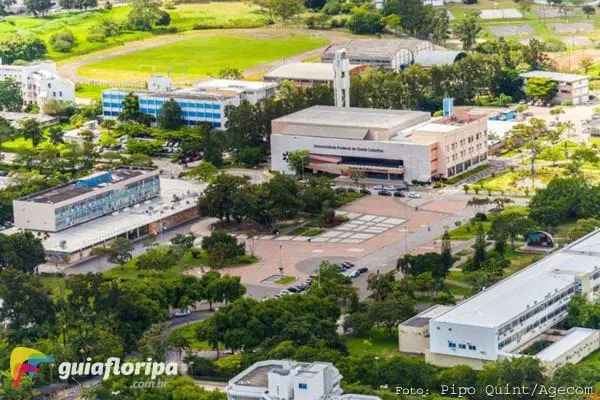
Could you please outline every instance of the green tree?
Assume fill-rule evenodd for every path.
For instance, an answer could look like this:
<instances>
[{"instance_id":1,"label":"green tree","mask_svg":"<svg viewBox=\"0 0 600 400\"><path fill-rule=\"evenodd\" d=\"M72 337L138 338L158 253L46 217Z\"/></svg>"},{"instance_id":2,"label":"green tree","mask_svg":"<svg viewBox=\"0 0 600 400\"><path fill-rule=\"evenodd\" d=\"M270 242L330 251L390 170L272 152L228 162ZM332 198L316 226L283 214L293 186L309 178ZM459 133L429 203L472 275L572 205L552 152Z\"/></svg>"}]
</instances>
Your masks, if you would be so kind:
<instances>
[{"instance_id":1,"label":"green tree","mask_svg":"<svg viewBox=\"0 0 600 400\"><path fill-rule=\"evenodd\" d=\"M548 68L549 63L549 59L544 50L544 44L539 40L535 38L531 38L528 45L523 48L522 53L523 61L529 65L532 70L544 70Z\"/></svg>"},{"instance_id":2,"label":"green tree","mask_svg":"<svg viewBox=\"0 0 600 400\"><path fill-rule=\"evenodd\" d=\"M294 171L298 177L303 173L304 169L309 165L310 161L310 154L308 150L299 150L290 152L287 156L287 161L288 167Z\"/></svg>"},{"instance_id":3,"label":"green tree","mask_svg":"<svg viewBox=\"0 0 600 400\"><path fill-rule=\"evenodd\" d=\"M35 237L30 231L24 232L17 232L10 235L0 235L0 266L3 268L11 267L26 273L31 273L35 271L37 266L45 262L45 251L40 239Z\"/></svg>"},{"instance_id":4,"label":"green tree","mask_svg":"<svg viewBox=\"0 0 600 400\"><path fill-rule=\"evenodd\" d=\"M590 15L594 15L595 13L595 9L593 6L589 5L584 5L582 8L583 13L585 14L587 19L591 18L590 17Z\"/></svg>"},{"instance_id":5,"label":"green tree","mask_svg":"<svg viewBox=\"0 0 600 400\"><path fill-rule=\"evenodd\" d=\"M206 215L219 218L222 221L230 222L232 217L234 197L237 192L248 185L247 181L242 177L235 176L227 174L220 174L215 177L210 185L205 190L199 200L199 205L201 209Z\"/></svg>"},{"instance_id":6,"label":"green tree","mask_svg":"<svg viewBox=\"0 0 600 400\"><path fill-rule=\"evenodd\" d=\"M0 117L0 159L1 157L2 144L7 141L13 138L15 134L15 130L14 128L9 121L2 117Z\"/></svg>"},{"instance_id":7,"label":"green tree","mask_svg":"<svg viewBox=\"0 0 600 400\"><path fill-rule=\"evenodd\" d=\"M442 262L449 270L454 263L454 258L452 254L451 240L448 231L445 231L442 236L441 253Z\"/></svg>"},{"instance_id":8,"label":"green tree","mask_svg":"<svg viewBox=\"0 0 600 400\"><path fill-rule=\"evenodd\" d=\"M238 68L228 67L224 67L219 70L216 75L218 79L219 78L222 79L239 80L243 79L243 75L242 71Z\"/></svg>"},{"instance_id":9,"label":"green tree","mask_svg":"<svg viewBox=\"0 0 600 400\"><path fill-rule=\"evenodd\" d=\"M150 31L161 17L160 2L157 0L132 0L131 5L132 9L128 15L128 21L131 27L136 30L146 31Z\"/></svg>"},{"instance_id":10,"label":"green tree","mask_svg":"<svg viewBox=\"0 0 600 400\"><path fill-rule=\"evenodd\" d=\"M290 18L295 15L299 15L303 10L303 0L267 0L266 4L270 12L274 15L280 18L284 22Z\"/></svg>"},{"instance_id":11,"label":"green tree","mask_svg":"<svg viewBox=\"0 0 600 400\"><path fill-rule=\"evenodd\" d=\"M241 256L245 254L245 247L243 243L239 244L234 236L229 235L223 231L213 231L210 235L202 238L202 248L207 254L209 258L209 263L214 267L221 267Z\"/></svg>"},{"instance_id":12,"label":"green tree","mask_svg":"<svg viewBox=\"0 0 600 400\"><path fill-rule=\"evenodd\" d=\"M24 3L26 7L28 12L30 12L36 16L43 16L49 11L52 6L51 0L25 0Z\"/></svg>"},{"instance_id":13,"label":"green tree","mask_svg":"<svg viewBox=\"0 0 600 400\"><path fill-rule=\"evenodd\" d=\"M488 258L486 250L487 243L485 239L485 232L482 224L478 224L477 229L477 233L475 239L474 249L475 249L473 256L468 266L467 270L472 271L476 271L482 268L483 264L487 261Z\"/></svg>"},{"instance_id":14,"label":"green tree","mask_svg":"<svg viewBox=\"0 0 600 400\"><path fill-rule=\"evenodd\" d=\"M170 99L162 105L160 114L158 117L158 123L160 128L168 130L175 130L180 128L183 124L183 116L181 108L177 102L173 99Z\"/></svg>"},{"instance_id":15,"label":"green tree","mask_svg":"<svg viewBox=\"0 0 600 400\"><path fill-rule=\"evenodd\" d=\"M384 25L379 14L374 12L369 11L364 8L359 8L354 10L350 18L347 23L347 27L349 28L352 33L359 34L369 34L378 33L382 31Z\"/></svg>"},{"instance_id":16,"label":"green tree","mask_svg":"<svg viewBox=\"0 0 600 400\"><path fill-rule=\"evenodd\" d=\"M126 95L123 101L123 108L117 117L118 121L128 122L136 122L144 124L148 126L150 121L149 116L143 114L140 110L139 103L139 99L134 93L130 93Z\"/></svg>"},{"instance_id":17,"label":"green tree","mask_svg":"<svg viewBox=\"0 0 600 400\"><path fill-rule=\"evenodd\" d=\"M108 248L109 248L110 252L108 256L108 262L121 265L132 259L132 253L133 247L130 241L126 238L118 237L112 241Z\"/></svg>"},{"instance_id":18,"label":"green tree","mask_svg":"<svg viewBox=\"0 0 600 400\"><path fill-rule=\"evenodd\" d=\"M20 86L15 82L13 78L9 77L0 82L0 110L9 111L20 111L22 107L23 103Z\"/></svg>"},{"instance_id":19,"label":"green tree","mask_svg":"<svg viewBox=\"0 0 600 400\"><path fill-rule=\"evenodd\" d=\"M168 337L167 342L168 348L176 351L177 353L178 360L180 360L183 353L190 348L191 342L180 330L176 329Z\"/></svg>"},{"instance_id":20,"label":"green tree","mask_svg":"<svg viewBox=\"0 0 600 400\"><path fill-rule=\"evenodd\" d=\"M471 12L466 12L463 16L458 22L455 28L455 32L456 34L463 44L463 50L469 50L475 45L477 36L482 30L481 24L480 11L469 11Z\"/></svg>"},{"instance_id":21,"label":"green tree","mask_svg":"<svg viewBox=\"0 0 600 400\"><path fill-rule=\"evenodd\" d=\"M31 140L34 148L40 144L43 139L43 135L41 127L39 122L34 118L27 118L21 122L20 131L24 138Z\"/></svg>"},{"instance_id":22,"label":"green tree","mask_svg":"<svg viewBox=\"0 0 600 400\"><path fill-rule=\"evenodd\" d=\"M525 92L531 98L536 100L540 99L547 100L551 100L557 92L557 82L551 80L547 78L543 78L531 77L533 78L528 78L526 83Z\"/></svg>"}]
</instances>

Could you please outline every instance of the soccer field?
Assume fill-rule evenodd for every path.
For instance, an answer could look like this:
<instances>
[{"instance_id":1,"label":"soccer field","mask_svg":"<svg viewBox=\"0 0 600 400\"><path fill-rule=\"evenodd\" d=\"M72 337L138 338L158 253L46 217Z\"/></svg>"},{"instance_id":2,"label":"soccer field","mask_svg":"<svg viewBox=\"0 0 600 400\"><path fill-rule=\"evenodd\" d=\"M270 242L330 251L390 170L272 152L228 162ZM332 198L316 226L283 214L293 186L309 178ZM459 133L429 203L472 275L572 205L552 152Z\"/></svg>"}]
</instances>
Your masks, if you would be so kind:
<instances>
[{"instance_id":1,"label":"soccer field","mask_svg":"<svg viewBox=\"0 0 600 400\"><path fill-rule=\"evenodd\" d=\"M77 70L78 76L95 80L122 81L142 81L152 74L169 75L174 81L185 81L213 75L226 66L243 70L248 68L305 52L323 46L328 42L325 38L302 34L279 34L270 38L267 34L238 36L231 34L214 34L180 41L170 44L136 52L84 65Z\"/></svg>"}]
</instances>

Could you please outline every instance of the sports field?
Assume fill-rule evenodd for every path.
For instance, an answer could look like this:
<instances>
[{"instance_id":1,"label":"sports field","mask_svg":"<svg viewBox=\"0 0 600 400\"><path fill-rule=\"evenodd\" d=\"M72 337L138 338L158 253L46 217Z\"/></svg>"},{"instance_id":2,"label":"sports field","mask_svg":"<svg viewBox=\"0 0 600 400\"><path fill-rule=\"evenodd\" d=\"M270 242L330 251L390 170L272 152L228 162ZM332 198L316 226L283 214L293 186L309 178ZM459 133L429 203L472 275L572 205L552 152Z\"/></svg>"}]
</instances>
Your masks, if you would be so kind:
<instances>
[{"instance_id":1,"label":"sports field","mask_svg":"<svg viewBox=\"0 0 600 400\"><path fill-rule=\"evenodd\" d=\"M11 33L28 34L33 34L39 37L47 43L49 39L54 33L69 29L76 36L77 43L70 53L61 53L53 50L48 46L49 56L56 60L64 59L76 55L84 54L97 50L112 47L124 42L139 39L158 34L168 33L174 30L179 31L191 30L198 25L205 27L226 28L256 27L264 25L266 16L260 12L258 7L242 2L216 2L197 4L182 4L166 10L171 15L171 24L165 28L158 28L151 32L144 32L124 30L116 37L109 38L103 42L91 42L87 40L89 28L102 19L108 19L119 23L126 22L128 13L132 10L130 6L116 6L109 10L98 10L83 12L62 13L40 18L20 16L9 16L0 22L0 37Z\"/></svg>"},{"instance_id":2,"label":"sports field","mask_svg":"<svg viewBox=\"0 0 600 400\"><path fill-rule=\"evenodd\" d=\"M175 81L193 80L215 74L224 67L233 67L241 70L308 51L323 46L328 42L326 38L304 34L279 33L275 34L236 35L232 34L214 34L180 41L170 44L136 52L84 65L76 70L79 76L95 80L122 82L142 81L152 74L167 74Z\"/></svg>"}]
</instances>

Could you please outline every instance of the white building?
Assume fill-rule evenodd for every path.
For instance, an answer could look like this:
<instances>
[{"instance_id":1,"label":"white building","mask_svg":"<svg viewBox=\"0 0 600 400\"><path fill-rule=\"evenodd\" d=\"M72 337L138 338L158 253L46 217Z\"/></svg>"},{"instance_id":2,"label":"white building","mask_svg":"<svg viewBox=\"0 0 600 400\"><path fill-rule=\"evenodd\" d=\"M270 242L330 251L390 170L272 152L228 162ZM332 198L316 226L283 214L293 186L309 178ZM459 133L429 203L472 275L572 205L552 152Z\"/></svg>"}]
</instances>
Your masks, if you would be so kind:
<instances>
[{"instance_id":1,"label":"white building","mask_svg":"<svg viewBox=\"0 0 600 400\"><path fill-rule=\"evenodd\" d=\"M229 105L236 106L240 104L245 100L254 103L274 95L279 84L275 82L245 81L217 79L211 79L198 83L192 87L182 88L175 88L167 78L154 76L148 80L148 88L156 90L136 91L132 92L139 98L140 111L150 116L153 122L157 121L162 105L171 99L175 100L181 108L185 125L195 125L205 122L210 123L214 128L223 129L226 123L225 107ZM116 118L123 108L123 99L132 91L124 89L109 89L103 91L102 96L103 116L107 118Z\"/></svg>"},{"instance_id":2,"label":"white building","mask_svg":"<svg viewBox=\"0 0 600 400\"><path fill-rule=\"evenodd\" d=\"M577 293L584 294L589 301L597 298L600 290L600 229L563 249L546 257L523 270L482 291L429 321L429 349L423 349L427 360L435 365L446 366L465 364L481 369L484 364L501 359L519 356L521 351L528 347L550 328L567 318L569 300ZM583 334L579 331L575 336L568 335L537 355L551 369L558 363L568 360L575 362L600 347L596 334Z\"/></svg>"},{"instance_id":3,"label":"white building","mask_svg":"<svg viewBox=\"0 0 600 400\"><path fill-rule=\"evenodd\" d=\"M530 71L530 72L519 74L524 80L524 84L526 87L528 78L544 78L549 79L557 83L557 92L552 102L559 104L564 101L571 101L575 105L583 104L589 100L589 82L590 78L586 75L563 73L547 71Z\"/></svg>"},{"instance_id":4,"label":"white building","mask_svg":"<svg viewBox=\"0 0 600 400\"><path fill-rule=\"evenodd\" d=\"M64 101L75 102L75 86L73 82L67 79L63 79L57 75L56 64L53 62L46 61L42 62L37 62L22 66L18 65L0 65L0 80L11 78L20 85L23 101L27 104L37 104L41 109L47 100L60 100Z\"/></svg>"},{"instance_id":5,"label":"white building","mask_svg":"<svg viewBox=\"0 0 600 400\"><path fill-rule=\"evenodd\" d=\"M310 154L310 163L305 167L310 170L338 175L348 175L352 169L362 170L370 179L397 180L411 181L416 180L427 181L435 177L450 177L458 175L487 162L487 119L486 115L458 114L432 120L428 112L398 110L316 106L276 119L272 121L271 149L273 169L286 173L293 173L287 163L287 156L291 151L308 150Z\"/></svg>"},{"instance_id":6,"label":"white building","mask_svg":"<svg viewBox=\"0 0 600 400\"><path fill-rule=\"evenodd\" d=\"M270 71L264 75L263 80L270 82L276 82L280 83L285 80L289 81L295 86L299 88L310 88L318 85L333 86L334 82L334 70L331 64L327 63L316 63L294 62L282 65ZM367 69L364 65L349 65L349 75L353 76Z\"/></svg>"},{"instance_id":7,"label":"white building","mask_svg":"<svg viewBox=\"0 0 600 400\"><path fill-rule=\"evenodd\" d=\"M231 379L226 388L228 400L250 400L254 399L267 400L378 400L380 397L352 394L344 394L340 386L342 376L333 364L325 362L302 363L290 360L268 360L255 363Z\"/></svg>"},{"instance_id":8,"label":"white building","mask_svg":"<svg viewBox=\"0 0 600 400\"><path fill-rule=\"evenodd\" d=\"M340 49L336 51L332 68L334 72L334 78L333 82L335 106L338 107L350 107L350 66L348 57L345 49Z\"/></svg>"}]
</instances>

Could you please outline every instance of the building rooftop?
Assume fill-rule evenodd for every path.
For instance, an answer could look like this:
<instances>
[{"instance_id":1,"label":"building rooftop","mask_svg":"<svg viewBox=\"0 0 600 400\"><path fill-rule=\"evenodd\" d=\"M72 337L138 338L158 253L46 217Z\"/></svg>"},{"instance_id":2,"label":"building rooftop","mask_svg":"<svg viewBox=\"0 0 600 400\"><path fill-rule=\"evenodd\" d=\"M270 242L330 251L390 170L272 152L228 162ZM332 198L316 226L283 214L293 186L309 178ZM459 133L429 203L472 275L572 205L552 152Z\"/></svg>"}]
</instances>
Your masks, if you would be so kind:
<instances>
[{"instance_id":1,"label":"building rooftop","mask_svg":"<svg viewBox=\"0 0 600 400\"><path fill-rule=\"evenodd\" d=\"M264 79L274 79L281 80L286 79L295 80L318 81L332 81L334 78L333 64L329 63L309 63L297 62L295 63L288 63L274 69L264 75ZM363 66L356 64L352 64L350 67L350 71L357 68L361 68Z\"/></svg>"},{"instance_id":2,"label":"building rooftop","mask_svg":"<svg viewBox=\"0 0 600 400\"><path fill-rule=\"evenodd\" d=\"M135 178L141 175L150 173L155 170L149 169L137 169L125 167L121 167L111 171L101 172L84 177L60 186L52 188L17 199L20 201L25 201L48 204L58 204L64 201L72 199L91 192L98 188L118 182ZM109 180L92 186L83 184L86 180L101 175L108 175L109 173L111 176Z\"/></svg>"},{"instance_id":3,"label":"building rooftop","mask_svg":"<svg viewBox=\"0 0 600 400\"><path fill-rule=\"evenodd\" d=\"M435 305L418 314L403 322L400 325L415 327L422 327L428 325L430 319L434 318L448 311L453 308L452 306L440 305Z\"/></svg>"},{"instance_id":4,"label":"building rooftop","mask_svg":"<svg viewBox=\"0 0 600 400\"><path fill-rule=\"evenodd\" d=\"M375 129L382 129L403 128L414 125L429 119L429 113L418 111L396 110L361 108L344 108L329 106L314 106L277 119L274 121L292 124L297 124L327 127L343 127Z\"/></svg>"},{"instance_id":5,"label":"building rooftop","mask_svg":"<svg viewBox=\"0 0 600 400\"><path fill-rule=\"evenodd\" d=\"M23 120L33 118L43 125L47 125L60 122L58 117L57 117L39 113L40 114L34 114L18 112L12 112L0 111L0 117L1 117L11 122L11 125L16 126Z\"/></svg>"},{"instance_id":6,"label":"building rooftop","mask_svg":"<svg viewBox=\"0 0 600 400\"><path fill-rule=\"evenodd\" d=\"M600 229L569 246L557 252L551 254L530 266L469 298L434 320L442 322L488 327L498 327L524 312L538 302L542 301L549 295L562 290L575 283L575 276L588 274L600 268L600 256L597 245L600 241ZM595 247L596 252L585 254L583 250Z\"/></svg>"},{"instance_id":7,"label":"building rooftop","mask_svg":"<svg viewBox=\"0 0 600 400\"><path fill-rule=\"evenodd\" d=\"M332 45L326 48L321 56L324 58L332 58L335 53L338 49L345 48L349 58L365 57L379 59L388 59L395 56L399 52L403 50L409 50L413 51L425 47L433 48L432 43L413 38L399 38L397 39L354 39L347 43L336 45Z\"/></svg>"},{"instance_id":8,"label":"building rooftop","mask_svg":"<svg viewBox=\"0 0 600 400\"><path fill-rule=\"evenodd\" d=\"M54 251L68 253L72 253L113 238L118 235L125 233L195 206L198 197L207 185L184 180L160 178L161 190L159 196L112 214L103 216L58 232L47 232L47 239L41 239L46 251ZM18 227L2 232L8 234L19 231Z\"/></svg>"},{"instance_id":9,"label":"building rooftop","mask_svg":"<svg viewBox=\"0 0 600 400\"><path fill-rule=\"evenodd\" d=\"M449 65L465 57L466 53L461 51L439 50L424 50L417 53L414 60L415 64L419 64L425 67L437 66L444 65Z\"/></svg>"},{"instance_id":10,"label":"building rooftop","mask_svg":"<svg viewBox=\"0 0 600 400\"><path fill-rule=\"evenodd\" d=\"M539 71L535 70L537 71L532 71L520 74L521 77L528 78L534 77L541 78L545 78L557 81L570 82L575 82L584 79L589 79L588 75L573 74L556 72L546 71Z\"/></svg>"},{"instance_id":11,"label":"building rooftop","mask_svg":"<svg viewBox=\"0 0 600 400\"><path fill-rule=\"evenodd\" d=\"M253 81L238 80L216 79L208 79L210 80L201 81L194 85L194 89L199 90L209 90L213 89L226 90L233 90L241 92L246 92L266 89L271 88L275 88L279 85L271 82Z\"/></svg>"},{"instance_id":12,"label":"building rooftop","mask_svg":"<svg viewBox=\"0 0 600 400\"><path fill-rule=\"evenodd\" d=\"M545 362L550 363L557 359L577 345L586 340L597 333L597 330L576 327L570 330L567 335L558 340L535 355L535 357Z\"/></svg>"}]
</instances>

